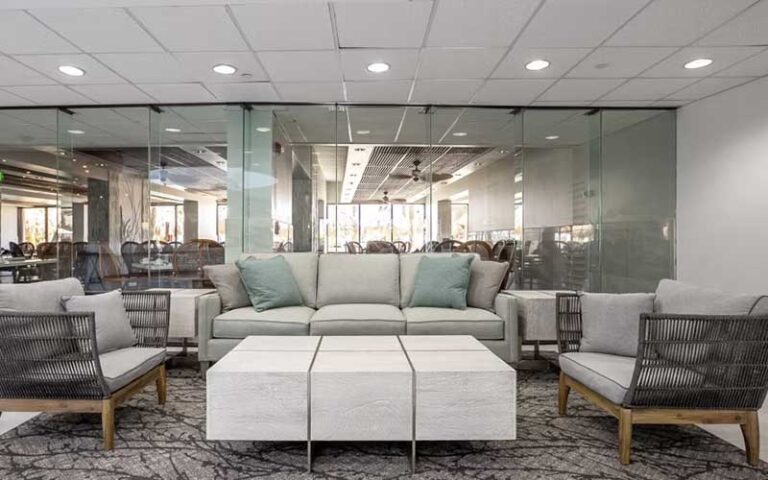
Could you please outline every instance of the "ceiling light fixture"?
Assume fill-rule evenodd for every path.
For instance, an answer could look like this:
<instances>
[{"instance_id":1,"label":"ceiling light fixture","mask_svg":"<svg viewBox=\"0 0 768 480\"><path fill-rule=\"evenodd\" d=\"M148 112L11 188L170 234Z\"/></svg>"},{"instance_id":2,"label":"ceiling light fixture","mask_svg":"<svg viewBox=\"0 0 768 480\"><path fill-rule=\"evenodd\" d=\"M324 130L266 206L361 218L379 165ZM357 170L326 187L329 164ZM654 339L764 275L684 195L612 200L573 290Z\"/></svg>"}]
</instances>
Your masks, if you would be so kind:
<instances>
[{"instance_id":1,"label":"ceiling light fixture","mask_svg":"<svg viewBox=\"0 0 768 480\"><path fill-rule=\"evenodd\" d=\"M466 137L467 135L467 133L465 132L453 132L452 135L456 137Z\"/></svg>"},{"instance_id":2,"label":"ceiling light fixture","mask_svg":"<svg viewBox=\"0 0 768 480\"><path fill-rule=\"evenodd\" d=\"M550 62L546 60L542 59L537 59L527 63L525 66L526 69L532 71L539 71L547 68L550 66Z\"/></svg>"},{"instance_id":3,"label":"ceiling light fixture","mask_svg":"<svg viewBox=\"0 0 768 480\"><path fill-rule=\"evenodd\" d=\"M699 58L688 62L684 64L684 68L689 69L697 69L705 67L711 65L713 62L713 60L708 58Z\"/></svg>"},{"instance_id":4,"label":"ceiling light fixture","mask_svg":"<svg viewBox=\"0 0 768 480\"><path fill-rule=\"evenodd\" d=\"M75 135L81 135L85 133L83 130L73 129L69 130L66 131L69 133Z\"/></svg>"},{"instance_id":5,"label":"ceiling light fixture","mask_svg":"<svg viewBox=\"0 0 768 480\"><path fill-rule=\"evenodd\" d=\"M556 140L560 138L558 135L550 135L545 137L546 140Z\"/></svg>"},{"instance_id":6,"label":"ceiling light fixture","mask_svg":"<svg viewBox=\"0 0 768 480\"><path fill-rule=\"evenodd\" d=\"M218 64L214 66L213 65L212 70L217 73L224 75L233 75L237 70L237 68L231 65L225 64Z\"/></svg>"},{"instance_id":7,"label":"ceiling light fixture","mask_svg":"<svg viewBox=\"0 0 768 480\"><path fill-rule=\"evenodd\" d=\"M366 67L367 71L373 73L383 73L389 70L390 69L390 65L386 63L380 62L376 62L370 64Z\"/></svg>"},{"instance_id":8,"label":"ceiling light fixture","mask_svg":"<svg viewBox=\"0 0 768 480\"><path fill-rule=\"evenodd\" d=\"M266 133L271 131L271 128L267 127L257 127L256 129L257 131L262 133Z\"/></svg>"},{"instance_id":9,"label":"ceiling light fixture","mask_svg":"<svg viewBox=\"0 0 768 480\"><path fill-rule=\"evenodd\" d=\"M367 135L371 133L370 130L358 130L357 129L356 134L361 135Z\"/></svg>"},{"instance_id":10,"label":"ceiling light fixture","mask_svg":"<svg viewBox=\"0 0 768 480\"><path fill-rule=\"evenodd\" d=\"M181 129L173 127L169 127L165 128L165 131L171 133L180 133L181 131Z\"/></svg>"},{"instance_id":11,"label":"ceiling light fixture","mask_svg":"<svg viewBox=\"0 0 768 480\"><path fill-rule=\"evenodd\" d=\"M58 67L58 71L66 75L71 76L77 77L84 76L86 72L82 69L78 67L70 65L62 65Z\"/></svg>"}]
</instances>

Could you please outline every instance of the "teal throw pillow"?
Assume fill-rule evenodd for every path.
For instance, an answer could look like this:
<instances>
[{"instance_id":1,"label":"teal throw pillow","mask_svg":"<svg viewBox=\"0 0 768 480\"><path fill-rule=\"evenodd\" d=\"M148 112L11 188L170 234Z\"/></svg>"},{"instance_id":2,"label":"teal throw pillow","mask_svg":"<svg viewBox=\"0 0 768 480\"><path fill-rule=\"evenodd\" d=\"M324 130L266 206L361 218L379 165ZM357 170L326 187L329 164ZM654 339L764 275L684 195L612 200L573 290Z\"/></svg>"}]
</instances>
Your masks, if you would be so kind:
<instances>
[{"instance_id":1,"label":"teal throw pillow","mask_svg":"<svg viewBox=\"0 0 768 480\"><path fill-rule=\"evenodd\" d=\"M433 307L463 309L467 309L467 291L470 279L470 266L475 257L468 255L463 256L423 257L419 263L415 281L414 292L409 307Z\"/></svg>"},{"instance_id":2,"label":"teal throw pillow","mask_svg":"<svg viewBox=\"0 0 768 480\"><path fill-rule=\"evenodd\" d=\"M267 259L250 259L237 261L236 264L240 272L246 291L255 310L260 312L265 310L282 307L303 305L301 294L289 265L283 256L278 256Z\"/></svg>"}]
</instances>

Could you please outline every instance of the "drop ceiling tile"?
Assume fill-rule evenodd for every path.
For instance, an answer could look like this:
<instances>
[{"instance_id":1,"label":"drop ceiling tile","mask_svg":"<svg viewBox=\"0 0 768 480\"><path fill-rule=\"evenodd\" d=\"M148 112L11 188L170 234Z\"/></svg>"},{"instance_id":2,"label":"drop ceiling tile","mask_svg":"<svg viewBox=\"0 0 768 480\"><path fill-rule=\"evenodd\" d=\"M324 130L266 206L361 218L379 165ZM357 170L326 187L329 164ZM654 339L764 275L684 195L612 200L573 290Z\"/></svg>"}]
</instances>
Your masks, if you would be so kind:
<instances>
[{"instance_id":1,"label":"drop ceiling tile","mask_svg":"<svg viewBox=\"0 0 768 480\"><path fill-rule=\"evenodd\" d=\"M125 78L134 83L168 83L183 82L188 80L188 76L177 59L173 55L166 53L118 53L114 54L96 54L96 58Z\"/></svg>"},{"instance_id":2,"label":"drop ceiling tile","mask_svg":"<svg viewBox=\"0 0 768 480\"><path fill-rule=\"evenodd\" d=\"M418 50L414 49L345 49L340 51L342 69L345 80L401 80L414 78L418 60ZM382 62L390 65L390 70L379 74L368 72L366 67L375 62Z\"/></svg>"},{"instance_id":3,"label":"drop ceiling tile","mask_svg":"<svg viewBox=\"0 0 768 480\"><path fill-rule=\"evenodd\" d=\"M657 101L623 101L603 100L599 100L592 103L591 106L600 107L617 107L638 108L656 106Z\"/></svg>"},{"instance_id":4,"label":"drop ceiling tile","mask_svg":"<svg viewBox=\"0 0 768 480\"><path fill-rule=\"evenodd\" d=\"M493 79L487 81L474 98L472 103L484 104L507 105L528 105L535 99L555 81L551 79Z\"/></svg>"},{"instance_id":5,"label":"drop ceiling tile","mask_svg":"<svg viewBox=\"0 0 768 480\"><path fill-rule=\"evenodd\" d=\"M323 81L336 81L341 79L341 71L338 53L334 51L303 51L301 52L262 52L258 54L271 80L279 82Z\"/></svg>"},{"instance_id":6,"label":"drop ceiling tile","mask_svg":"<svg viewBox=\"0 0 768 480\"><path fill-rule=\"evenodd\" d=\"M408 80L395 80L391 81L346 82L347 97L348 101L355 102L380 103L406 103L410 92L412 81Z\"/></svg>"},{"instance_id":7,"label":"drop ceiling tile","mask_svg":"<svg viewBox=\"0 0 768 480\"><path fill-rule=\"evenodd\" d=\"M82 105L93 104L95 102L64 86L58 85L52 85L48 86L25 86L5 87L4 89L9 92L32 101L37 104L54 106L63 105Z\"/></svg>"},{"instance_id":8,"label":"drop ceiling tile","mask_svg":"<svg viewBox=\"0 0 768 480\"><path fill-rule=\"evenodd\" d=\"M662 99L654 104L653 106L658 107L679 107L692 102L688 100L680 100Z\"/></svg>"},{"instance_id":9,"label":"drop ceiling tile","mask_svg":"<svg viewBox=\"0 0 768 480\"><path fill-rule=\"evenodd\" d=\"M554 107L585 107L585 102L581 101L543 101L537 100L532 103L531 106Z\"/></svg>"},{"instance_id":10,"label":"drop ceiling tile","mask_svg":"<svg viewBox=\"0 0 768 480\"><path fill-rule=\"evenodd\" d=\"M403 48L421 46L425 35L432 6L432 2L422 1L414 2L363 2L359 3L347 2L333 4L335 15L340 47L386 48L390 47Z\"/></svg>"},{"instance_id":11,"label":"drop ceiling tile","mask_svg":"<svg viewBox=\"0 0 768 480\"><path fill-rule=\"evenodd\" d=\"M766 50L761 53L733 65L714 74L715 77L726 76L732 76L736 77L741 76L761 76L768 75L768 50Z\"/></svg>"},{"instance_id":12,"label":"drop ceiling tile","mask_svg":"<svg viewBox=\"0 0 768 480\"><path fill-rule=\"evenodd\" d=\"M146 7L129 9L133 14L169 51L236 51L249 49L223 6L189 6L175 7Z\"/></svg>"},{"instance_id":13,"label":"drop ceiling tile","mask_svg":"<svg viewBox=\"0 0 768 480\"><path fill-rule=\"evenodd\" d=\"M768 2L761 0L735 18L703 38L698 43L704 45L768 45Z\"/></svg>"},{"instance_id":14,"label":"drop ceiling tile","mask_svg":"<svg viewBox=\"0 0 768 480\"><path fill-rule=\"evenodd\" d=\"M649 0L548 0L535 15L518 40L517 45L524 47L546 48L559 47L596 47L644 6Z\"/></svg>"},{"instance_id":15,"label":"drop ceiling tile","mask_svg":"<svg viewBox=\"0 0 768 480\"><path fill-rule=\"evenodd\" d=\"M121 83L125 80L104 65L89 55L83 54L59 54L57 55L18 55L13 58L43 74L51 77L62 83L69 84L94 84ZM66 75L58 71L58 67L62 65L70 65L78 67L84 70L86 74L80 77L75 77Z\"/></svg>"},{"instance_id":16,"label":"drop ceiling tile","mask_svg":"<svg viewBox=\"0 0 768 480\"><path fill-rule=\"evenodd\" d=\"M299 3L277 4L262 3L250 5L235 5L230 7L250 45L255 50L316 50L331 49L335 47L328 5L323 3Z\"/></svg>"},{"instance_id":17,"label":"drop ceiling tile","mask_svg":"<svg viewBox=\"0 0 768 480\"><path fill-rule=\"evenodd\" d=\"M635 76L678 50L674 47L639 47L635 48L623 47L602 47L597 49L568 73L567 77L594 78L626 78Z\"/></svg>"},{"instance_id":18,"label":"drop ceiling tile","mask_svg":"<svg viewBox=\"0 0 768 480\"><path fill-rule=\"evenodd\" d=\"M630 79L630 80L600 99L600 100L633 101L653 101L661 99L678 90L696 81L695 79L681 78L652 79L640 78Z\"/></svg>"},{"instance_id":19,"label":"drop ceiling tile","mask_svg":"<svg viewBox=\"0 0 768 480\"><path fill-rule=\"evenodd\" d=\"M17 106L34 105L34 102L31 101L0 89L0 106L8 107L11 106Z\"/></svg>"},{"instance_id":20,"label":"drop ceiling tile","mask_svg":"<svg viewBox=\"0 0 768 480\"><path fill-rule=\"evenodd\" d=\"M129 84L111 84L107 85L78 85L70 87L75 91L101 104L119 104L123 103L127 104L138 103L154 103L154 99L149 96L134 86Z\"/></svg>"},{"instance_id":21,"label":"drop ceiling tile","mask_svg":"<svg viewBox=\"0 0 768 480\"><path fill-rule=\"evenodd\" d=\"M213 102L217 100L208 90L198 83L166 84L161 84L137 84L136 86L159 102L163 103L206 102Z\"/></svg>"},{"instance_id":22,"label":"drop ceiling tile","mask_svg":"<svg viewBox=\"0 0 768 480\"><path fill-rule=\"evenodd\" d=\"M189 80L204 82L223 83L228 82L261 81L267 80L266 74L256 58L254 53L250 52L203 52L199 53L175 53L174 56L185 71ZM218 64L225 64L235 66L238 70L232 75L224 75L216 73L211 69Z\"/></svg>"},{"instance_id":23,"label":"drop ceiling tile","mask_svg":"<svg viewBox=\"0 0 768 480\"><path fill-rule=\"evenodd\" d=\"M0 52L11 54L69 53L79 51L76 47L46 27L24 11L16 10L3 10L0 16Z\"/></svg>"},{"instance_id":24,"label":"drop ceiling tile","mask_svg":"<svg viewBox=\"0 0 768 480\"><path fill-rule=\"evenodd\" d=\"M421 55L421 62L418 73L418 79L483 79L489 76L507 50L502 48L450 48L442 49L423 49Z\"/></svg>"},{"instance_id":25,"label":"drop ceiling tile","mask_svg":"<svg viewBox=\"0 0 768 480\"><path fill-rule=\"evenodd\" d=\"M495 78L559 78L567 72L591 51L591 49L581 48L571 48L555 49L514 47L490 77ZM550 67L537 71L526 70L525 66L531 60L543 59L550 62Z\"/></svg>"},{"instance_id":26,"label":"drop ceiling tile","mask_svg":"<svg viewBox=\"0 0 768 480\"><path fill-rule=\"evenodd\" d=\"M411 103L461 104L468 103L483 82L480 80L420 80L415 83L414 91L411 99Z\"/></svg>"},{"instance_id":27,"label":"drop ceiling tile","mask_svg":"<svg viewBox=\"0 0 768 480\"><path fill-rule=\"evenodd\" d=\"M689 77L704 77L722 70L763 50L761 47L690 47L679 51L640 75L647 78L656 77L662 78ZM683 67L687 62L699 58L709 58L713 60L712 64L706 67L697 69L687 69Z\"/></svg>"},{"instance_id":28,"label":"drop ceiling tile","mask_svg":"<svg viewBox=\"0 0 768 480\"><path fill-rule=\"evenodd\" d=\"M485 0L481 2L474 0L440 0L431 26L427 45L431 47L494 47L509 46L517 36L533 13L540 2L536 0L521 0L517 1L501 0Z\"/></svg>"},{"instance_id":29,"label":"drop ceiling tile","mask_svg":"<svg viewBox=\"0 0 768 480\"><path fill-rule=\"evenodd\" d=\"M548 90L539 97L537 101L563 102L574 101L578 101L591 102L597 99L623 82L621 79L561 79Z\"/></svg>"},{"instance_id":30,"label":"drop ceiling tile","mask_svg":"<svg viewBox=\"0 0 768 480\"><path fill-rule=\"evenodd\" d=\"M736 77L716 78L712 77L710 78L705 78L691 85L671 94L667 98L673 100L696 100L719 93L723 91L754 80L754 77Z\"/></svg>"},{"instance_id":31,"label":"drop ceiling tile","mask_svg":"<svg viewBox=\"0 0 768 480\"><path fill-rule=\"evenodd\" d=\"M41 74L18 62L8 57L0 56L0 85L37 85L56 84L56 81Z\"/></svg>"},{"instance_id":32,"label":"drop ceiling tile","mask_svg":"<svg viewBox=\"0 0 768 480\"><path fill-rule=\"evenodd\" d=\"M651 3L617 32L606 42L606 46L684 46L689 44L729 19L752 4L755 0L657 0Z\"/></svg>"},{"instance_id":33,"label":"drop ceiling tile","mask_svg":"<svg viewBox=\"0 0 768 480\"><path fill-rule=\"evenodd\" d=\"M137 23L124 9L116 8L72 8L68 9L40 9L30 11L36 18L85 51L97 53L104 52L159 52L163 51L162 47L144 30Z\"/></svg>"},{"instance_id":34,"label":"drop ceiling tile","mask_svg":"<svg viewBox=\"0 0 768 480\"><path fill-rule=\"evenodd\" d=\"M219 101L228 102L265 102L278 101L277 93L271 84L267 82L241 82L239 83L226 83L214 84L208 83L205 85L216 97Z\"/></svg>"},{"instance_id":35,"label":"drop ceiling tile","mask_svg":"<svg viewBox=\"0 0 768 480\"><path fill-rule=\"evenodd\" d=\"M314 102L318 103L329 102L344 101L344 95L342 86L340 82L313 83L299 82L297 83L275 83L275 87L280 95L283 102Z\"/></svg>"}]
</instances>

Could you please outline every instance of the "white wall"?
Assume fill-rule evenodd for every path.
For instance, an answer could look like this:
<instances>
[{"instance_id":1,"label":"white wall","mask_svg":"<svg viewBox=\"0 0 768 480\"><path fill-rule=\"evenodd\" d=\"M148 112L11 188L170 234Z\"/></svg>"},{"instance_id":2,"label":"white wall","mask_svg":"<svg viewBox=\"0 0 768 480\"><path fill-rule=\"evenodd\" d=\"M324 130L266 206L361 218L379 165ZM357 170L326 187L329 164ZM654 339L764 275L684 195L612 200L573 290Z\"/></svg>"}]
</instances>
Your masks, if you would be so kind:
<instances>
[{"instance_id":1,"label":"white wall","mask_svg":"<svg viewBox=\"0 0 768 480\"><path fill-rule=\"evenodd\" d=\"M0 222L3 222L0 226L1 233L0 244L2 247L7 249L9 242L19 243L17 227L17 207L13 205L3 204L0 211Z\"/></svg>"},{"instance_id":2,"label":"white wall","mask_svg":"<svg viewBox=\"0 0 768 480\"><path fill-rule=\"evenodd\" d=\"M768 293L768 78L764 78L681 108L678 114L678 172L677 176L678 278L683 281L744 293Z\"/></svg>"}]
</instances>

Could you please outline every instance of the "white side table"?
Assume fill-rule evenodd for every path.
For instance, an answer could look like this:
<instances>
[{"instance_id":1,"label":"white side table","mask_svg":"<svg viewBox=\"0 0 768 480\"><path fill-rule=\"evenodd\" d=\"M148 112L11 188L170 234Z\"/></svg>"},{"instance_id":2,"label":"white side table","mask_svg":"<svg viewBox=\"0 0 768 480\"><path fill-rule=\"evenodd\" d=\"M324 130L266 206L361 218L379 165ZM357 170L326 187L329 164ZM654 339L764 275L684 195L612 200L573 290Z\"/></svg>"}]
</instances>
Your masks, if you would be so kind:
<instances>
[{"instance_id":1,"label":"white side table","mask_svg":"<svg viewBox=\"0 0 768 480\"><path fill-rule=\"evenodd\" d=\"M557 331L556 294L565 291L551 290L503 290L502 293L514 296L517 303L519 334L524 344L534 345L534 358L539 358L539 345L557 344Z\"/></svg>"},{"instance_id":2,"label":"white side table","mask_svg":"<svg viewBox=\"0 0 768 480\"><path fill-rule=\"evenodd\" d=\"M182 354L186 356L187 350L187 343L189 339L196 339L197 335L197 304L200 297L204 295L217 292L215 289L185 289L175 288L168 289L158 288L153 290L162 290L171 292L170 316L168 335L169 338L178 338L182 340Z\"/></svg>"}]
</instances>

